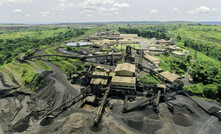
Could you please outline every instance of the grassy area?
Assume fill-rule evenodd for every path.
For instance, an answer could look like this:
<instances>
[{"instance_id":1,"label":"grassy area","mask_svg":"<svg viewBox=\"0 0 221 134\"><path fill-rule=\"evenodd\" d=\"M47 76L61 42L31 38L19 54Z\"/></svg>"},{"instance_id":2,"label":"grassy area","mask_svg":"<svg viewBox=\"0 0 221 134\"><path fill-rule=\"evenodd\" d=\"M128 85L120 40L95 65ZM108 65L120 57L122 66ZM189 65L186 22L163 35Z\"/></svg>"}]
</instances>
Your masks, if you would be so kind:
<instances>
[{"instance_id":1,"label":"grassy area","mask_svg":"<svg viewBox=\"0 0 221 134\"><path fill-rule=\"evenodd\" d=\"M80 61L76 59L73 59L61 57L56 56L58 57L47 57L45 58L53 64L60 68L62 72L63 72L69 76L69 77L74 73L77 71L83 70L83 66ZM55 49L57 48L50 48L46 50L45 49L45 54L60 54L55 51ZM77 64L74 63L78 62L77 63Z\"/></svg>"},{"instance_id":2,"label":"grassy area","mask_svg":"<svg viewBox=\"0 0 221 134\"><path fill-rule=\"evenodd\" d=\"M35 62L38 66L39 67L43 70L47 70L50 71L51 70L50 66L49 66L43 62L40 58L36 58Z\"/></svg>"},{"instance_id":3,"label":"grassy area","mask_svg":"<svg viewBox=\"0 0 221 134\"><path fill-rule=\"evenodd\" d=\"M178 34L184 37L191 36L189 37L193 37L195 38L204 40L214 42L221 43L221 26L209 25L202 25L200 26L183 26L172 31L173 33Z\"/></svg>"}]
</instances>

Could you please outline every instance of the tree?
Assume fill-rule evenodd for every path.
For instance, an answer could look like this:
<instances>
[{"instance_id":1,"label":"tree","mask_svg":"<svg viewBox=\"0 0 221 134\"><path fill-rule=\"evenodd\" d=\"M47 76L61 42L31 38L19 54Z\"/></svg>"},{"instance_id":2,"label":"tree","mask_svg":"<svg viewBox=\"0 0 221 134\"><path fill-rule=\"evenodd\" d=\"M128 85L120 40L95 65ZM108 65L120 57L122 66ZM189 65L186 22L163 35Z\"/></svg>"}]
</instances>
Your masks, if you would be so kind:
<instances>
[{"instance_id":1,"label":"tree","mask_svg":"<svg viewBox=\"0 0 221 134\"><path fill-rule=\"evenodd\" d=\"M179 41L182 39L180 35L178 35L177 38Z\"/></svg>"}]
</instances>

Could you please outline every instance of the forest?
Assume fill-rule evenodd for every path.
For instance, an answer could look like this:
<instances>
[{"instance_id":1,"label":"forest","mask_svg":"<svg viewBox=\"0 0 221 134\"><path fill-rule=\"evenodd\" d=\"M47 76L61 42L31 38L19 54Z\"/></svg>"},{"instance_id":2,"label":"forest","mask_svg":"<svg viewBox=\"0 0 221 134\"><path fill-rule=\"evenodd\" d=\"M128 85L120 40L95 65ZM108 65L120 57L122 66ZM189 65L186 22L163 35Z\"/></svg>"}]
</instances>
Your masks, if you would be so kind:
<instances>
[{"instance_id":1,"label":"forest","mask_svg":"<svg viewBox=\"0 0 221 134\"><path fill-rule=\"evenodd\" d=\"M72 29L65 28L61 28L39 27L41 28L33 29L23 29L4 31L0 32L0 66L11 62L18 57L20 53L22 53L26 52L31 49L38 48L46 45L50 45L54 43L63 42L79 36L84 34L87 29L72 28Z\"/></svg>"},{"instance_id":2,"label":"forest","mask_svg":"<svg viewBox=\"0 0 221 134\"><path fill-rule=\"evenodd\" d=\"M52 27L44 26L42 27L38 27L32 28L28 27L19 29L5 30L0 30L0 75L1 80L5 81L5 77L9 77L11 79L17 78L18 83L25 89L27 88L33 91L37 90L41 87L43 83L44 75L35 70L39 68L45 71L49 71L52 69L48 65L43 62L40 58L36 58L34 63L29 61L22 63L16 61L21 53L25 53L26 55L35 54L38 49L42 49L50 46L54 44L58 44L59 43L68 41L85 34L89 29L78 28L74 28ZM64 66L60 66L62 71L66 72L68 71L62 68L68 69L72 71L76 70L73 64L75 62L68 61L72 63L65 62ZM80 68L83 64L79 64ZM58 63L60 62L55 62Z\"/></svg>"},{"instance_id":3,"label":"forest","mask_svg":"<svg viewBox=\"0 0 221 134\"><path fill-rule=\"evenodd\" d=\"M139 34L137 35L145 38L151 38L164 39L169 40L169 37L167 37L166 33L164 28L161 29L163 30L157 29L155 29L153 28L149 30L140 28L133 28L127 27L129 28L119 27L119 32L129 34Z\"/></svg>"}]
</instances>

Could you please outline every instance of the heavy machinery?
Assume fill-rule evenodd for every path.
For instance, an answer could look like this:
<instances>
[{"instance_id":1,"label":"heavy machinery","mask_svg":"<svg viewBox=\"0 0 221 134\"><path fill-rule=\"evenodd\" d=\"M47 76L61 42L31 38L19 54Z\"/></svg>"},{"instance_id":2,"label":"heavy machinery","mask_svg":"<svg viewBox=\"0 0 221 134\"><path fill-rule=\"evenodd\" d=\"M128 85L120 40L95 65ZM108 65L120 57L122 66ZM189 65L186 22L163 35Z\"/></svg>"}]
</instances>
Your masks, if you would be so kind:
<instances>
[{"instance_id":1,"label":"heavy machinery","mask_svg":"<svg viewBox=\"0 0 221 134\"><path fill-rule=\"evenodd\" d=\"M102 114L106 103L107 103L107 99L110 92L110 87L108 87L103 97L102 103L101 103L100 107L99 107L94 120L94 125L98 125L102 118Z\"/></svg>"}]
</instances>

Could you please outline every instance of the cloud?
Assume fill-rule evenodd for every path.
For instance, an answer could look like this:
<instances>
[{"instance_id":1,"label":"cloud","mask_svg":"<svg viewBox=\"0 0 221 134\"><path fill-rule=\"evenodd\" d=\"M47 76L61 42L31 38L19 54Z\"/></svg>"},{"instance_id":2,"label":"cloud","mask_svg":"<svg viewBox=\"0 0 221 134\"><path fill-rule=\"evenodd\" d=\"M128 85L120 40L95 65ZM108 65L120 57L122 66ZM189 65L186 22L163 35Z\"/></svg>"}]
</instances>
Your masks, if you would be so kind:
<instances>
[{"instance_id":1,"label":"cloud","mask_svg":"<svg viewBox=\"0 0 221 134\"><path fill-rule=\"evenodd\" d=\"M122 8L126 8L130 7L130 5L126 3L120 3L116 2L114 5L115 7Z\"/></svg>"},{"instance_id":2,"label":"cloud","mask_svg":"<svg viewBox=\"0 0 221 134\"><path fill-rule=\"evenodd\" d=\"M221 9L211 8L205 6L201 6L192 10L188 11L187 12L191 14L203 14L210 13L210 12L219 10Z\"/></svg>"},{"instance_id":3,"label":"cloud","mask_svg":"<svg viewBox=\"0 0 221 134\"><path fill-rule=\"evenodd\" d=\"M158 13L159 11L159 9L154 9L149 12L151 13Z\"/></svg>"},{"instance_id":4,"label":"cloud","mask_svg":"<svg viewBox=\"0 0 221 134\"><path fill-rule=\"evenodd\" d=\"M86 13L90 10L91 12L95 12L105 15L105 14L107 15L114 14L118 14L118 10L121 9L127 8L131 6L127 3L120 3L114 0L85 0L84 2L78 3L78 7L79 7L84 10L80 13Z\"/></svg>"},{"instance_id":5,"label":"cloud","mask_svg":"<svg viewBox=\"0 0 221 134\"><path fill-rule=\"evenodd\" d=\"M47 11L48 12L40 12L41 15L45 17L49 15L51 13Z\"/></svg>"},{"instance_id":6,"label":"cloud","mask_svg":"<svg viewBox=\"0 0 221 134\"><path fill-rule=\"evenodd\" d=\"M170 9L173 11L178 11L178 8L172 8L174 9Z\"/></svg>"},{"instance_id":7,"label":"cloud","mask_svg":"<svg viewBox=\"0 0 221 134\"><path fill-rule=\"evenodd\" d=\"M10 4L19 3L32 3L32 0L0 0L0 6L4 5L5 4L9 4L12 3Z\"/></svg>"},{"instance_id":8,"label":"cloud","mask_svg":"<svg viewBox=\"0 0 221 134\"><path fill-rule=\"evenodd\" d=\"M32 0L5 0L6 3L25 3L32 2Z\"/></svg>"},{"instance_id":9,"label":"cloud","mask_svg":"<svg viewBox=\"0 0 221 134\"><path fill-rule=\"evenodd\" d=\"M21 13L24 12L20 9L15 9L11 12L14 13Z\"/></svg>"},{"instance_id":10,"label":"cloud","mask_svg":"<svg viewBox=\"0 0 221 134\"><path fill-rule=\"evenodd\" d=\"M91 16L95 14L95 13L104 15L106 14L110 15L111 14L117 14L119 13L119 9L124 9L129 7L131 6L127 3L121 3L116 1L118 0L85 0L81 2L77 3L72 3L67 0L59 0L60 3L55 7L51 8L54 10L58 10L57 11L63 12L69 9L74 7L76 8L80 8L80 14L84 14L84 15L88 16L88 13Z\"/></svg>"},{"instance_id":11,"label":"cloud","mask_svg":"<svg viewBox=\"0 0 221 134\"><path fill-rule=\"evenodd\" d=\"M65 0L58 0L61 2L68 2Z\"/></svg>"},{"instance_id":12,"label":"cloud","mask_svg":"<svg viewBox=\"0 0 221 134\"><path fill-rule=\"evenodd\" d=\"M66 11L68 8L72 7L76 7L76 5L67 1L68 0L59 0L60 4L59 2L59 6L58 4L57 6L52 8L54 10L56 10L62 12Z\"/></svg>"}]
</instances>

